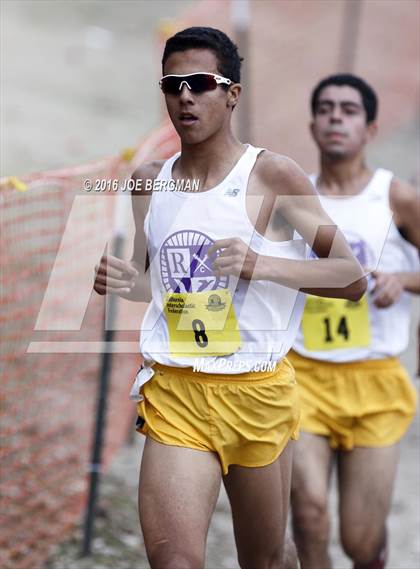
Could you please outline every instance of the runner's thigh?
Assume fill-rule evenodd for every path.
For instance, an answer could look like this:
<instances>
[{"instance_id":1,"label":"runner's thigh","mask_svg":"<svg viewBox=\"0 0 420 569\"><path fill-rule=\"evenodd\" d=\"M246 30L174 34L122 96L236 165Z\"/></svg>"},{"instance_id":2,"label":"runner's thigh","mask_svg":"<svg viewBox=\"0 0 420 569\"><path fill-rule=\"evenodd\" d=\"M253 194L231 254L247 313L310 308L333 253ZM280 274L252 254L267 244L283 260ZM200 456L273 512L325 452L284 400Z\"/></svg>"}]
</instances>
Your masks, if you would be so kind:
<instances>
[{"instance_id":1,"label":"runner's thigh","mask_svg":"<svg viewBox=\"0 0 420 569\"><path fill-rule=\"evenodd\" d=\"M232 508L233 521L239 561L243 568L265 567L268 559L282 558L290 492L290 485L293 442L289 443L276 461L267 466L251 468L236 466L231 466L228 473L223 480Z\"/></svg>"},{"instance_id":2,"label":"runner's thigh","mask_svg":"<svg viewBox=\"0 0 420 569\"><path fill-rule=\"evenodd\" d=\"M399 448L397 444L386 447L375 448L357 447L349 452L340 452L338 459L338 476L340 499L340 520L342 540L348 542L366 541L370 538L374 540L379 539L390 508L399 455Z\"/></svg>"},{"instance_id":3,"label":"runner's thigh","mask_svg":"<svg viewBox=\"0 0 420 569\"><path fill-rule=\"evenodd\" d=\"M149 558L168 559L174 558L183 552L198 560L204 560L205 543L211 516L217 500L220 488L221 472L219 461L214 453L161 444L147 437L144 450L140 474L139 489L139 511L144 540Z\"/></svg>"},{"instance_id":4,"label":"runner's thigh","mask_svg":"<svg viewBox=\"0 0 420 569\"><path fill-rule=\"evenodd\" d=\"M314 506L322 508L327 506L329 482L332 468L334 452L331 448L326 437L301 431L299 440L295 443L294 448L292 475L292 505L300 510L305 510L307 506Z\"/></svg>"}]
</instances>

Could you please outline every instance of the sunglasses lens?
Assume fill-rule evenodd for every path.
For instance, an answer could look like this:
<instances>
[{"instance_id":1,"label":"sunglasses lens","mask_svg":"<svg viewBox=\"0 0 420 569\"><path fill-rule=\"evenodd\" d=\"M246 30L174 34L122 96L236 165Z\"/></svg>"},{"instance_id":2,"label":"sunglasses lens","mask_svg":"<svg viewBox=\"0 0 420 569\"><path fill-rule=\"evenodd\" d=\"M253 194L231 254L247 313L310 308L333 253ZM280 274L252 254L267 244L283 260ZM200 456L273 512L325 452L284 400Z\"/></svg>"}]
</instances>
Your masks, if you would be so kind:
<instances>
[{"instance_id":1,"label":"sunglasses lens","mask_svg":"<svg viewBox=\"0 0 420 569\"><path fill-rule=\"evenodd\" d=\"M180 86L186 83L190 86L192 92L197 93L201 93L207 91L217 89L217 83L215 79L212 75L202 73L198 74L188 75L179 77L171 76L164 77L161 81L161 89L166 94L176 95L180 93Z\"/></svg>"},{"instance_id":2,"label":"sunglasses lens","mask_svg":"<svg viewBox=\"0 0 420 569\"><path fill-rule=\"evenodd\" d=\"M218 87L214 77L212 75L208 75L203 73L203 74L192 75L188 80L189 85L191 86L191 90L195 93L201 93L207 91L214 90Z\"/></svg>"},{"instance_id":3,"label":"sunglasses lens","mask_svg":"<svg viewBox=\"0 0 420 569\"><path fill-rule=\"evenodd\" d=\"M171 76L166 76L168 77L164 77L161 81L161 88L164 94L178 94L179 92L179 88L181 81L181 79L177 77Z\"/></svg>"}]
</instances>

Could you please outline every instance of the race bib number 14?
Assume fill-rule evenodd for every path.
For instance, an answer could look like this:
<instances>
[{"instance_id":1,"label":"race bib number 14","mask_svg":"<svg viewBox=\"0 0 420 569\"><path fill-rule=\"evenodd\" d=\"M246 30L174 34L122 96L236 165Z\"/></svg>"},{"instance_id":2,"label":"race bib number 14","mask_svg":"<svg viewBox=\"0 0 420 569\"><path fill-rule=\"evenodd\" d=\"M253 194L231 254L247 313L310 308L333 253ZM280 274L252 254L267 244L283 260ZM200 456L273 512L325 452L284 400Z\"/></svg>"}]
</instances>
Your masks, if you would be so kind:
<instances>
[{"instance_id":1,"label":"race bib number 14","mask_svg":"<svg viewBox=\"0 0 420 569\"><path fill-rule=\"evenodd\" d=\"M336 349L366 347L370 345L371 338L368 305L366 295L359 301L352 301L341 299L324 298L308 295L306 301L302 322L302 328L305 348L314 351L323 351Z\"/></svg>"},{"instance_id":2,"label":"race bib number 14","mask_svg":"<svg viewBox=\"0 0 420 569\"><path fill-rule=\"evenodd\" d=\"M231 354L237 351L241 345L240 334L229 289L219 289L204 292L186 293L167 293L164 298L164 310L168 325L170 351L173 356L184 357L211 356L219 356Z\"/></svg>"}]
</instances>

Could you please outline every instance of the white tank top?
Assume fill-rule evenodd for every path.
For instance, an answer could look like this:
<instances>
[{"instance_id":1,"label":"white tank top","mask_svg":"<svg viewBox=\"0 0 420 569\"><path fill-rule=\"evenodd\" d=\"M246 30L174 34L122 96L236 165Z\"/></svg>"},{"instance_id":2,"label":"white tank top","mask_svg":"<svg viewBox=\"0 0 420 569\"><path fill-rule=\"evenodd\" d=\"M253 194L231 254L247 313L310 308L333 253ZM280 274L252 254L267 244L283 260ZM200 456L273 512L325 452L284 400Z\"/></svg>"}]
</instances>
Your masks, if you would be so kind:
<instances>
[{"instance_id":1,"label":"white tank top","mask_svg":"<svg viewBox=\"0 0 420 569\"><path fill-rule=\"evenodd\" d=\"M221 356L208 355L206 361L216 373L239 373L250 369L261 361L277 362L288 352L296 336L303 308L304 294L269 281L248 281L231 276L217 278L206 264L208 248L218 239L238 237L259 254L299 260L306 257L306 244L297 234L294 240L282 242L273 242L259 235L248 218L246 207L246 193L249 177L258 155L263 150L249 145L247 149L224 180L212 189L202 192L170 191L153 192L144 227L148 240L152 300L144 317L140 341L140 351L145 359L167 365L185 367L193 365L193 358L172 355L169 350L168 320L162 306L165 293L206 291L210 290L229 289L240 331L241 347L235 352L222 357L231 364L218 370L217 361ZM172 181L172 168L180 152L165 162L156 180Z\"/></svg>"},{"instance_id":2,"label":"white tank top","mask_svg":"<svg viewBox=\"0 0 420 569\"><path fill-rule=\"evenodd\" d=\"M319 195L323 207L344 234L359 262L367 269L388 272L418 271L418 257L416 248L403 239L392 219L392 213L389 203L389 192L393 173L383 169L377 169L371 180L362 192L354 196L334 197ZM301 326L293 347L301 355L315 359L334 362L347 362L370 359L378 359L396 356L407 348L409 337L410 311L411 302L410 295L404 292L399 301L387 308L378 308L373 304L371 292L374 286L374 278L368 277L367 301L370 330L370 342L367 346L318 351L306 349ZM311 176L312 183L316 186L316 176Z\"/></svg>"}]
</instances>

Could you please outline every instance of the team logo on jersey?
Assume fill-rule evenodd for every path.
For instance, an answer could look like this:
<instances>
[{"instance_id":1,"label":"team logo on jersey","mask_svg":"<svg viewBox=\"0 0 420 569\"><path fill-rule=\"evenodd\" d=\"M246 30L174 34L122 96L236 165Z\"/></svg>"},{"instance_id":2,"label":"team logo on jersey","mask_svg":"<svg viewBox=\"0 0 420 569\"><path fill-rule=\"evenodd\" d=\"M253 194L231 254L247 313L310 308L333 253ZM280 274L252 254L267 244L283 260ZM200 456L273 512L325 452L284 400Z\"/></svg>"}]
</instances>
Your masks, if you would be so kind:
<instances>
[{"instance_id":1,"label":"team logo on jersey","mask_svg":"<svg viewBox=\"0 0 420 569\"><path fill-rule=\"evenodd\" d=\"M352 232L342 231L351 249L353 254L359 262L361 266L365 269L371 269L376 265L375 256L373 250L367 242L359 235ZM311 251L309 259L316 259L318 258L314 251Z\"/></svg>"},{"instance_id":2,"label":"team logo on jersey","mask_svg":"<svg viewBox=\"0 0 420 569\"><path fill-rule=\"evenodd\" d=\"M169 292L181 293L188 292L201 292L228 287L229 278L225 276L219 277L213 274L212 265L218 254L208 255L208 251L215 242L202 232L191 230L182 230L174 233L167 238L160 249L160 264L161 276L165 289Z\"/></svg>"},{"instance_id":3,"label":"team logo on jersey","mask_svg":"<svg viewBox=\"0 0 420 569\"><path fill-rule=\"evenodd\" d=\"M355 233L343 231L346 239L351 248L352 252L359 262L361 266L365 269L371 269L376 265L375 256L373 251L369 244L359 235Z\"/></svg>"}]
</instances>

